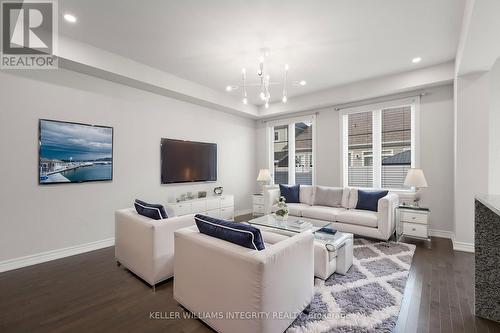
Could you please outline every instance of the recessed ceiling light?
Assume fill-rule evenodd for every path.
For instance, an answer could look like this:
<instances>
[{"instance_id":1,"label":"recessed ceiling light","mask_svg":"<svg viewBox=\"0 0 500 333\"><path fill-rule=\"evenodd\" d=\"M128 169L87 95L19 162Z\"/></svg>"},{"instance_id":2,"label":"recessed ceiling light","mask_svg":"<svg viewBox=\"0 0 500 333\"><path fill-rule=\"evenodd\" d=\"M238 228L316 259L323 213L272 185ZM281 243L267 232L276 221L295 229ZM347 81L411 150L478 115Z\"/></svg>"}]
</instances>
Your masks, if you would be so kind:
<instances>
[{"instance_id":1,"label":"recessed ceiling light","mask_svg":"<svg viewBox=\"0 0 500 333\"><path fill-rule=\"evenodd\" d=\"M231 90L232 92L232 86L226 86L226 91L230 92Z\"/></svg>"},{"instance_id":2,"label":"recessed ceiling light","mask_svg":"<svg viewBox=\"0 0 500 333\"><path fill-rule=\"evenodd\" d=\"M421 57L416 57L412 59L412 63L416 63L415 64L420 62L422 59Z\"/></svg>"},{"instance_id":3,"label":"recessed ceiling light","mask_svg":"<svg viewBox=\"0 0 500 333\"><path fill-rule=\"evenodd\" d=\"M308 83L304 80L302 80L298 83L302 86L304 86Z\"/></svg>"},{"instance_id":4,"label":"recessed ceiling light","mask_svg":"<svg viewBox=\"0 0 500 333\"><path fill-rule=\"evenodd\" d=\"M64 18L67 22L74 23L77 21L76 17L74 15L68 14L64 14Z\"/></svg>"}]
</instances>

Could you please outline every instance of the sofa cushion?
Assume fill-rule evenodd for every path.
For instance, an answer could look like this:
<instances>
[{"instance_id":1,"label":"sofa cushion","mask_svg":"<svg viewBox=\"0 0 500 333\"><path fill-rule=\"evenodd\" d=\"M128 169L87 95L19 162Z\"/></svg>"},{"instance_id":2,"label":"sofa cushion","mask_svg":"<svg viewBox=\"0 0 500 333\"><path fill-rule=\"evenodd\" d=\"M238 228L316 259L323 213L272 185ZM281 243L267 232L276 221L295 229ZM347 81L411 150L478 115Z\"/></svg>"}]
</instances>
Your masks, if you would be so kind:
<instances>
[{"instance_id":1,"label":"sofa cushion","mask_svg":"<svg viewBox=\"0 0 500 333\"><path fill-rule=\"evenodd\" d=\"M279 184L280 190L280 195L284 197L285 197L286 203L300 203L300 195L299 197L300 189L300 184L290 186Z\"/></svg>"},{"instance_id":2,"label":"sofa cushion","mask_svg":"<svg viewBox=\"0 0 500 333\"><path fill-rule=\"evenodd\" d=\"M250 225L223 220L214 218L199 214L195 215L195 221L199 231L204 234L230 242L247 248L258 250L263 250L265 247L260 230Z\"/></svg>"},{"instance_id":3,"label":"sofa cushion","mask_svg":"<svg viewBox=\"0 0 500 333\"><path fill-rule=\"evenodd\" d=\"M376 191L370 191L358 190L358 199L356 209L361 210L367 210L377 212L378 210L378 203L379 199L383 198L388 194L388 190Z\"/></svg>"},{"instance_id":4,"label":"sofa cushion","mask_svg":"<svg viewBox=\"0 0 500 333\"><path fill-rule=\"evenodd\" d=\"M322 206L312 206L302 210L302 216L308 218L323 220L330 221L336 221L336 218L338 214L345 211L345 209L343 208L330 207Z\"/></svg>"},{"instance_id":5,"label":"sofa cushion","mask_svg":"<svg viewBox=\"0 0 500 333\"><path fill-rule=\"evenodd\" d=\"M347 208L351 209L355 209L357 204L358 198L358 189L356 188L350 188L349 191L348 207Z\"/></svg>"},{"instance_id":6,"label":"sofa cushion","mask_svg":"<svg viewBox=\"0 0 500 333\"><path fill-rule=\"evenodd\" d=\"M343 223L363 226L376 228L378 225L378 214L374 212L365 210L349 209L351 210L346 210L338 214L336 217L337 222Z\"/></svg>"},{"instance_id":7,"label":"sofa cushion","mask_svg":"<svg viewBox=\"0 0 500 333\"><path fill-rule=\"evenodd\" d=\"M347 188L343 188L342 203L341 203L343 208L349 208L350 189L350 188L345 187Z\"/></svg>"},{"instance_id":8,"label":"sofa cushion","mask_svg":"<svg viewBox=\"0 0 500 333\"><path fill-rule=\"evenodd\" d=\"M314 190L314 205L317 206L342 207L343 188L332 187L320 186L316 186Z\"/></svg>"},{"instance_id":9,"label":"sofa cushion","mask_svg":"<svg viewBox=\"0 0 500 333\"><path fill-rule=\"evenodd\" d=\"M300 203L309 205L313 205L313 197L314 187L310 185L301 185L300 188L299 195Z\"/></svg>"},{"instance_id":10,"label":"sofa cushion","mask_svg":"<svg viewBox=\"0 0 500 333\"><path fill-rule=\"evenodd\" d=\"M138 199L136 199L134 203L135 208L138 214L152 219L159 220L168 218L168 216L163 205L157 204L150 204L145 202Z\"/></svg>"}]
</instances>

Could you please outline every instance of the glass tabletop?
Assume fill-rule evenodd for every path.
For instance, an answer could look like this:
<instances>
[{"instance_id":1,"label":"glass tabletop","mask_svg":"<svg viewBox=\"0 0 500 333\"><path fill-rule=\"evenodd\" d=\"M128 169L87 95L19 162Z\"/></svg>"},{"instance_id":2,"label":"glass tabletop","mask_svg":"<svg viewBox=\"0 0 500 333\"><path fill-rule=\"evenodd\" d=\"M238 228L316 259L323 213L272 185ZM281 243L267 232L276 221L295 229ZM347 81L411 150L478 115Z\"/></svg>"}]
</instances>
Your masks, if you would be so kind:
<instances>
[{"instance_id":1,"label":"glass tabletop","mask_svg":"<svg viewBox=\"0 0 500 333\"><path fill-rule=\"evenodd\" d=\"M280 230L292 232L297 233L303 232L307 230L314 232L322 228L330 225L330 222L321 221L304 218L290 216L284 221L278 218L277 219L275 214L269 214L253 219L247 222L253 225L262 226Z\"/></svg>"}]
</instances>

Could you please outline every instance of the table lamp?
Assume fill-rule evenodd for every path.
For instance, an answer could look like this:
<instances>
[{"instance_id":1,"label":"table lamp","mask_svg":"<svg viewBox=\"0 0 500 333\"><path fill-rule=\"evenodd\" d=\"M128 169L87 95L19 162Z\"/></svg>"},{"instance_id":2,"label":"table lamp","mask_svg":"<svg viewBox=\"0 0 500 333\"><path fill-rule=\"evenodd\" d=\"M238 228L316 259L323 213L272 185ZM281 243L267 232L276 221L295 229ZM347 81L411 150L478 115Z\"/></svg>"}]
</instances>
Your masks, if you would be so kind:
<instances>
[{"instance_id":1,"label":"table lamp","mask_svg":"<svg viewBox=\"0 0 500 333\"><path fill-rule=\"evenodd\" d=\"M403 185L408 186L416 189L414 203L416 207L419 207L420 196L420 192L419 189L428 187L427 181L426 180L422 169L412 168L408 171L408 172Z\"/></svg>"},{"instance_id":2,"label":"table lamp","mask_svg":"<svg viewBox=\"0 0 500 333\"><path fill-rule=\"evenodd\" d=\"M272 179L270 173L268 169L260 169L257 179L258 182L262 182L261 189L261 193L263 193L263 188L265 184L269 184L269 183Z\"/></svg>"}]
</instances>

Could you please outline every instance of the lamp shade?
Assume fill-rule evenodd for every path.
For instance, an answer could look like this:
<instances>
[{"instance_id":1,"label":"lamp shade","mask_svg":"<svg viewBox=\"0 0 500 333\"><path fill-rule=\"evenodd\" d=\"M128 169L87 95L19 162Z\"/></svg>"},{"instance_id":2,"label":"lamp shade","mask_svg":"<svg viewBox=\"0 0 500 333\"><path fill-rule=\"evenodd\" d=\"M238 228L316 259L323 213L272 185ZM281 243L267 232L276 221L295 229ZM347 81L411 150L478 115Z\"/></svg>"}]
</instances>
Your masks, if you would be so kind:
<instances>
[{"instance_id":1,"label":"lamp shade","mask_svg":"<svg viewBox=\"0 0 500 333\"><path fill-rule=\"evenodd\" d=\"M428 187L427 181L426 180L422 169L411 168L408 172L403 185L418 188L423 188Z\"/></svg>"},{"instance_id":2,"label":"lamp shade","mask_svg":"<svg viewBox=\"0 0 500 333\"><path fill-rule=\"evenodd\" d=\"M257 179L257 181L267 182L271 180L271 176L269 170L267 169L260 169Z\"/></svg>"}]
</instances>

